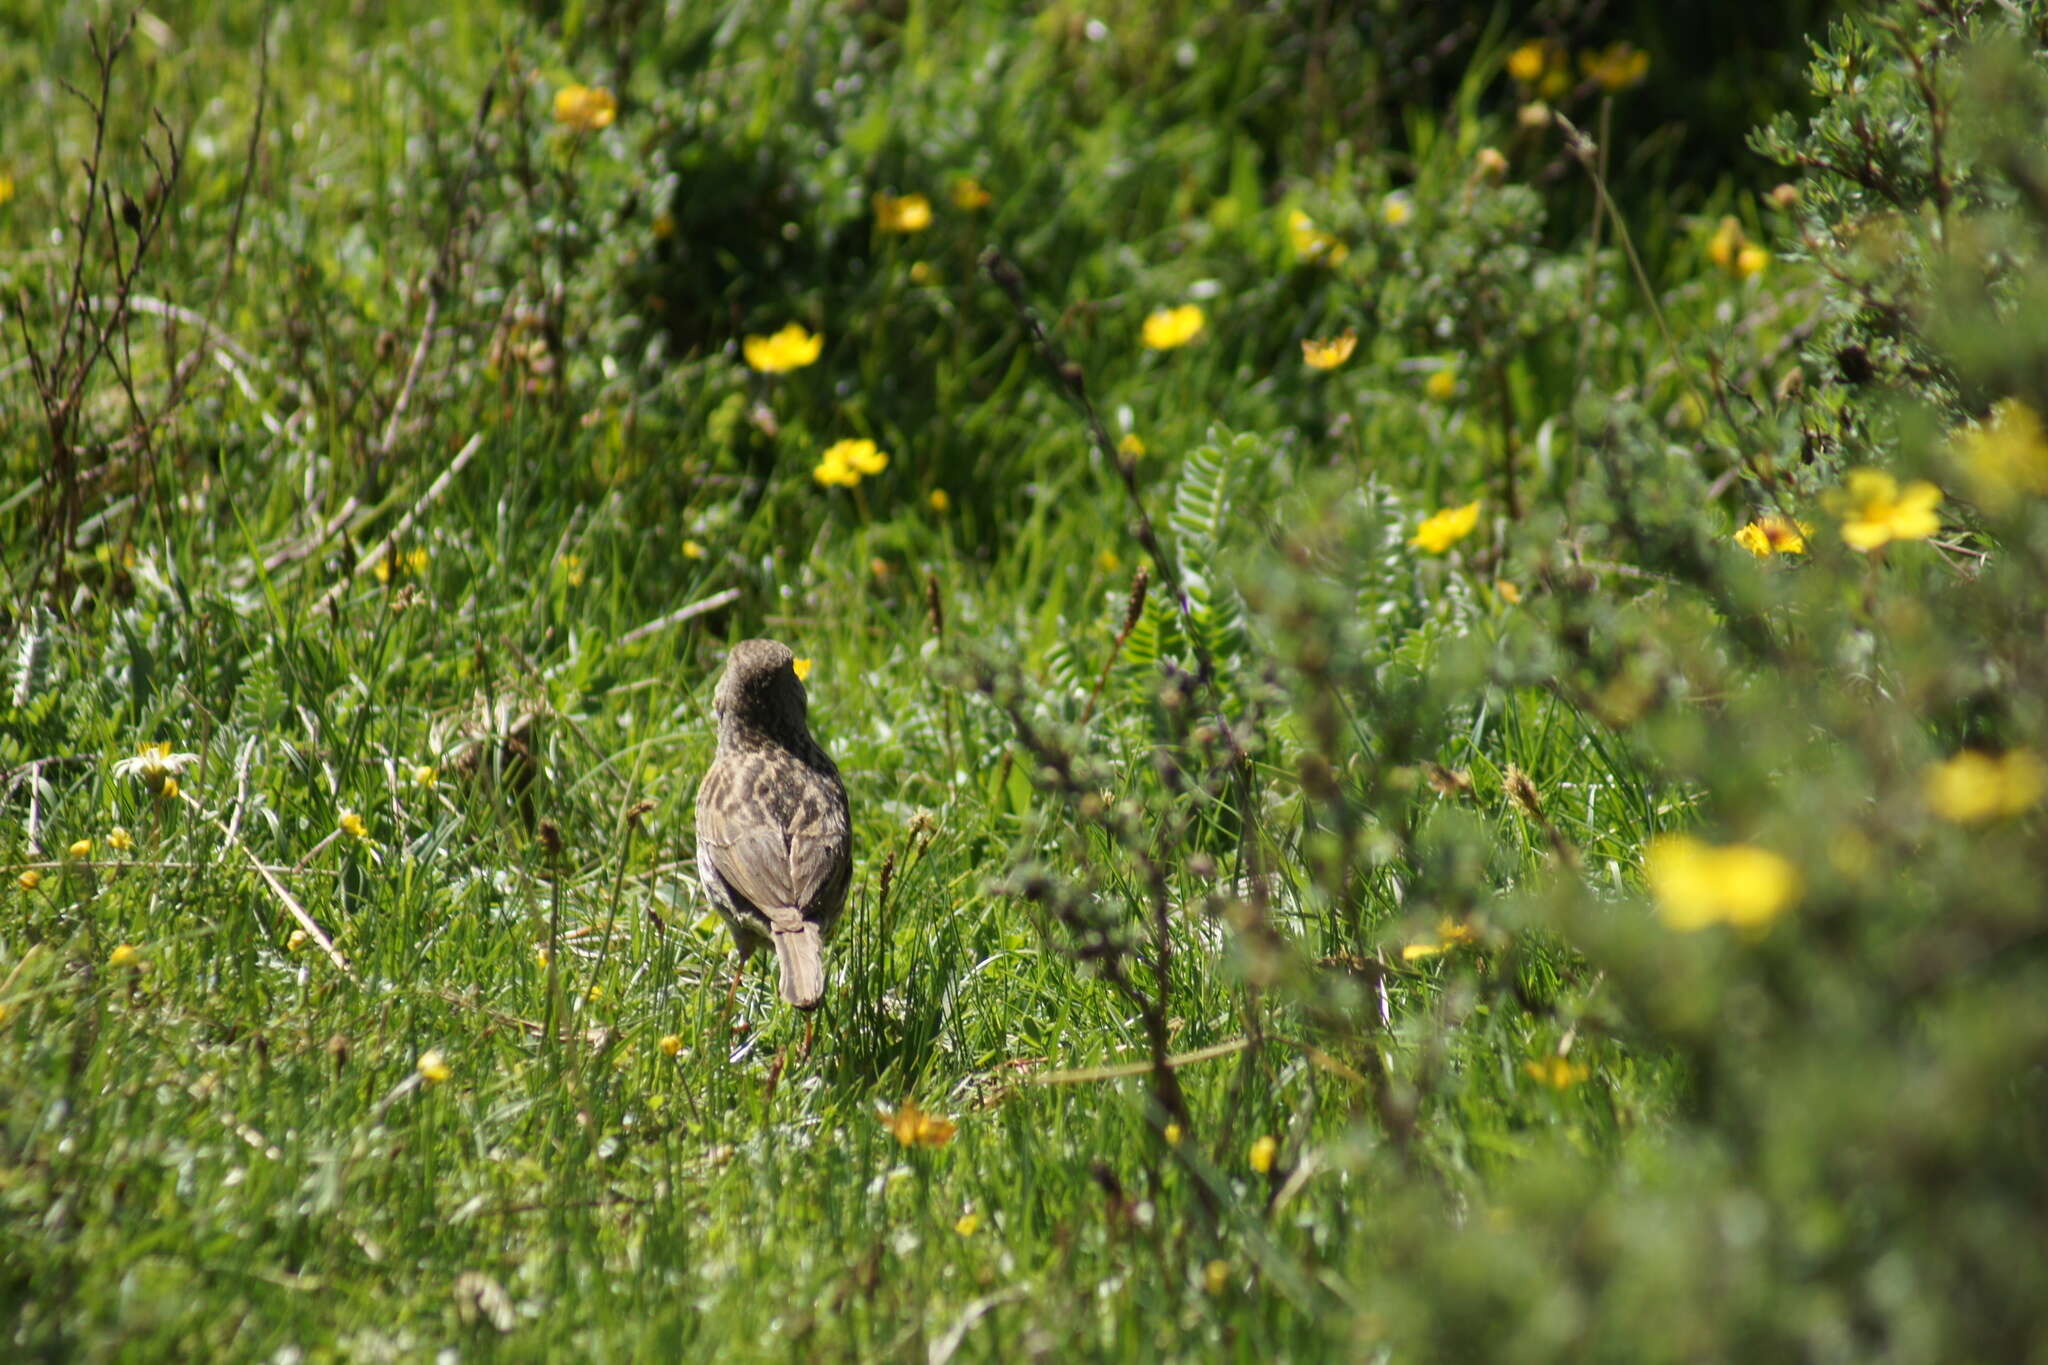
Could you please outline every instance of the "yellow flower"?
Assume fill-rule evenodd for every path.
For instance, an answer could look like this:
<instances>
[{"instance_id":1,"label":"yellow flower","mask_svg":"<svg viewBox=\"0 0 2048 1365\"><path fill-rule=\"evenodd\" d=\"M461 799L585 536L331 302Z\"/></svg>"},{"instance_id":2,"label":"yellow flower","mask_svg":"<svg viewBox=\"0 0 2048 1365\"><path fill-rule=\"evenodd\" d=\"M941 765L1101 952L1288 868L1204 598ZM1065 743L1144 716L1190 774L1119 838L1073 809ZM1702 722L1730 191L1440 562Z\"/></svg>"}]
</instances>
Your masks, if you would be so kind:
<instances>
[{"instance_id":1,"label":"yellow flower","mask_svg":"<svg viewBox=\"0 0 2048 1365\"><path fill-rule=\"evenodd\" d=\"M821 485L852 487L858 484L862 475L877 474L887 467L889 456L881 452L872 440L856 439L836 442L824 451L818 465L813 468L813 479Z\"/></svg>"},{"instance_id":2,"label":"yellow flower","mask_svg":"<svg viewBox=\"0 0 2048 1365\"><path fill-rule=\"evenodd\" d=\"M286 946L288 951L295 953L299 952L309 940L310 936L304 929L295 929L288 938Z\"/></svg>"},{"instance_id":3,"label":"yellow flower","mask_svg":"<svg viewBox=\"0 0 2048 1365\"><path fill-rule=\"evenodd\" d=\"M1768 265L1771 259L1768 251L1758 245L1744 245L1738 252L1735 259L1734 272L1740 279L1748 279L1763 271Z\"/></svg>"},{"instance_id":4,"label":"yellow flower","mask_svg":"<svg viewBox=\"0 0 2048 1365\"><path fill-rule=\"evenodd\" d=\"M679 1035L669 1034L661 1037L657 1045L658 1049L664 1056L673 1058L679 1055L683 1045Z\"/></svg>"},{"instance_id":5,"label":"yellow flower","mask_svg":"<svg viewBox=\"0 0 2048 1365\"><path fill-rule=\"evenodd\" d=\"M438 777L438 770L435 766L422 764L413 767L411 773L411 779L416 786L429 787L436 785Z\"/></svg>"},{"instance_id":6,"label":"yellow flower","mask_svg":"<svg viewBox=\"0 0 2048 1365\"><path fill-rule=\"evenodd\" d=\"M1734 216L1724 216L1708 241L1707 254L1712 263L1725 270L1736 271L1738 257L1745 244L1745 235L1739 222Z\"/></svg>"},{"instance_id":7,"label":"yellow flower","mask_svg":"<svg viewBox=\"0 0 2048 1365\"><path fill-rule=\"evenodd\" d=\"M821 354L823 339L822 334L811 334L799 323L793 322L770 336L749 335L743 341L743 352L748 365L759 372L774 374L802 368L814 363Z\"/></svg>"},{"instance_id":8,"label":"yellow flower","mask_svg":"<svg viewBox=\"0 0 2048 1365\"><path fill-rule=\"evenodd\" d=\"M1381 216L1388 225L1397 228L1403 227L1411 221L1414 215L1414 206L1411 197L1404 192L1396 192L1386 196L1382 202Z\"/></svg>"},{"instance_id":9,"label":"yellow flower","mask_svg":"<svg viewBox=\"0 0 2048 1365\"><path fill-rule=\"evenodd\" d=\"M920 260L912 263L908 272L910 280L914 284L922 286L930 284L935 277L935 272L928 262Z\"/></svg>"},{"instance_id":10,"label":"yellow flower","mask_svg":"<svg viewBox=\"0 0 2048 1365\"><path fill-rule=\"evenodd\" d=\"M617 102L611 92L602 88L571 84L558 89L553 100L553 116L555 121L579 132L594 132L610 126L616 118Z\"/></svg>"},{"instance_id":11,"label":"yellow flower","mask_svg":"<svg viewBox=\"0 0 2048 1365\"><path fill-rule=\"evenodd\" d=\"M1317 227L1307 214L1295 209L1289 215L1289 233L1291 245L1297 259L1309 263L1330 266L1341 264L1350 255L1348 246L1332 234Z\"/></svg>"},{"instance_id":12,"label":"yellow flower","mask_svg":"<svg viewBox=\"0 0 2048 1365\"><path fill-rule=\"evenodd\" d=\"M930 226L932 219L931 205L923 194L911 194L898 197L876 192L871 198L879 230L886 233L907 234L923 231Z\"/></svg>"},{"instance_id":13,"label":"yellow flower","mask_svg":"<svg viewBox=\"0 0 2048 1365\"><path fill-rule=\"evenodd\" d=\"M1551 124L1553 116L1550 107L1543 100L1534 100L1520 106L1517 111L1517 124L1524 129L1534 131L1546 128Z\"/></svg>"},{"instance_id":14,"label":"yellow flower","mask_svg":"<svg viewBox=\"0 0 2048 1365\"><path fill-rule=\"evenodd\" d=\"M1247 1155L1248 1163L1253 1171L1260 1174L1270 1173L1278 1153L1278 1141L1270 1135L1262 1135L1251 1144Z\"/></svg>"},{"instance_id":15,"label":"yellow flower","mask_svg":"<svg viewBox=\"0 0 2048 1365\"><path fill-rule=\"evenodd\" d=\"M703 558L706 552L704 546L695 539L685 539L681 547L681 552L686 559L699 560Z\"/></svg>"},{"instance_id":16,"label":"yellow flower","mask_svg":"<svg viewBox=\"0 0 2048 1365\"><path fill-rule=\"evenodd\" d=\"M1175 1122L1170 1122L1164 1126L1162 1135L1167 1145L1177 1147L1182 1142L1184 1134L1180 1125Z\"/></svg>"},{"instance_id":17,"label":"yellow flower","mask_svg":"<svg viewBox=\"0 0 2048 1365\"><path fill-rule=\"evenodd\" d=\"M1492 178L1504 175L1510 166L1504 154L1494 147L1488 146L1481 148L1474 158L1477 171L1481 176Z\"/></svg>"},{"instance_id":18,"label":"yellow flower","mask_svg":"<svg viewBox=\"0 0 2048 1365\"><path fill-rule=\"evenodd\" d=\"M1806 537L1814 531L1813 525L1803 521L1796 522L1781 515L1770 514L1748 523L1735 533L1734 540L1758 558L1766 558L1776 554L1801 554L1806 552Z\"/></svg>"},{"instance_id":19,"label":"yellow flower","mask_svg":"<svg viewBox=\"0 0 2048 1365\"><path fill-rule=\"evenodd\" d=\"M1474 942L1477 938L1476 931L1469 926L1446 917L1439 921L1436 941L1423 941L1404 946L1401 953L1403 961L1413 961L1445 953L1457 946Z\"/></svg>"},{"instance_id":20,"label":"yellow flower","mask_svg":"<svg viewBox=\"0 0 2048 1365\"><path fill-rule=\"evenodd\" d=\"M1096 557L1096 563L1099 570L1104 573L1115 573L1121 568L1121 561L1117 554L1111 549L1103 548Z\"/></svg>"},{"instance_id":21,"label":"yellow flower","mask_svg":"<svg viewBox=\"0 0 2048 1365\"><path fill-rule=\"evenodd\" d=\"M558 566L562 572L564 580L570 587L581 587L587 579L587 569L580 555L565 552L558 560Z\"/></svg>"},{"instance_id":22,"label":"yellow flower","mask_svg":"<svg viewBox=\"0 0 2048 1365\"><path fill-rule=\"evenodd\" d=\"M1481 504L1476 500L1462 506L1440 510L1424 520L1407 544L1433 554L1442 554L1476 527Z\"/></svg>"},{"instance_id":23,"label":"yellow flower","mask_svg":"<svg viewBox=\"0 0 2048 1365\"><path fill-rule=\"evenodd\" d=\"M1942 818L1959 823L1973 823L2022 814L2039 804L2048 788L2048 765L2028 749L2015 749L1999 757L1968 749L1948 760L1929 766L1923 775L1923 795L1929 807Z\"/></svg>"},{"instance_id":24,"label":"yellow flower","mask_svg":"<svg viewBox=\"0 0 2048 1365\"><path fill-rule=\"evenodd\" d=\"M134 945L123 943L114 948L108 958L108 967L116 969L133 965L140 961L140 952Z\"/></svg>"},{"instance_id":25,"label":"yellow flower","mask_svg":"<svg viewBox=\"0 0 2048 1365\"><path fill-rule=\"evenodd\" d=\"M1328 371L1339 366L1354 353L1357 343L1356 330L1347 328L1343 333L1327 340L1305 339L1301 342L1304 362L1313 369Z\"/></svg>"},{"instance_id":26,"label":"yellow flower","mask_svg":"<svg viewBox=\"0 0 2048 1365\"><path fill-rule=\"evenodd\" d=\"M2048 440L2040 413L2024 402L2010 397L1994 405L1989 423L1960 431L1952 439L1952 449L1989 505L2001 510L2010 504L2018 493L2048 494Z\"/></svg>"},{"instance_id":27,"label":"yellow flower","mask_svg":"<svg viewBox=\"0 0 2048 1365\"><path fill-rule=\"evenodd\" d=\"M67 854L70 858L78 860L88 859L91 855L93 845L91 838L83 838L73 842L68 846Z\"/></svg>"},{"instance_id":28,"label":"yellow flower","mask_svg":"<svg viewBox=\"0 0 2048 1365\"><path fill-rule=\"evenodd\" d=\"M132 836L124 827L116 826L108 833L107 840L110 847L117 852L126 852L133 848L134 840Z\"/></svg>"},{"instance_id":29,"label":"yellow flower","mask_svg":"<svg viewBox=\"0 0 2048 1365\"><path fill-rule=\"evenodd\" d=\"M977 1213L970 1211L963 1214L954 1225L955 1233L962 1237L971 1237L977 1232L981 1224L981 1216Z\"/></svg>"},{"instance_id":30,"label":"yellow flower","mask_svg":"<svg viewBox=\"0 0 2048 1365\"><path fill-rule=\"evenodd\" d=\"M841 458L835 458L828 452L813 469L812 474L815 481L822 486L841 486L851 488L858 484L860 475Z\"/></svg>"},{"instance_id":31,"label":"yellow flower","mask_svg":"<svg viewBox=\"0 0 2048 1365\"><path fill-rule=\"evenodd\" d=\"M1589 1070L1585 1065L1573 1063L1562 1057L1551 1055L1538 1060L1532 1060L1525 1063L1523 1071L1539 1083L1556 1090L1563 1091L1583 1082L1589 1077Z\"/></svg>"},{"instance_id":32,"label":"yellow flower","mask_svg":"<svg viewBox=\"0 0 2048 1365\"><path fill-rule=\"evenodd\" d=\"M12 176L5 173L0 173L0 205L6 204L14 198L16 190L16 185Z\"/></svg>"},{"instance_id":33,"label":"yellow flower","mask_svg":"<svg viewBox=\"0 0 2048 1365\"><path fill-rule=\"evenodd\" d=\"M812 672L813 660L809 658L793 658L792 663L792 668L799 681L806 681Z\"/></svg>"},{"instance_id":34,"label":"yellow flower","mask_svg":"<svg viewBox=\"0 0 2048 1365\"><path fill-rule=\"evenodd\" d=\"M197 761L198 754L188 752L174 752L172 744L167 741L139 744L137 756L114 763L112 771L117 776L135 776L148 789L163 795L176 796L178 789L175 777L189 764Z\"/></svg>"},{"instance_id":35,"label":"yellow flower","mask_svg":"<svg viewBox=\"0 0 2048 1365\"><path fill-rule=\"evenodd\" d=\"M354 811L344 811L339 818L338 825L340 832L352 839L360 841L368 839L369 833L362 817Z\"/></svg>"},{"instance_id":36,"label":"yellow flower","mask_svg":"<svg viewBox=\"0 0 2048 1365\"><path fill-rule=\"evenodd\" d=\"M1938 488L1924 481L1913 481L1902 489L1890 473L1868 468L1849 471L1846 487L1831 492L1826 500L1829 508L1842 518L1841 534L1853 549L1869 552L1893 540L1922 540L1938 532L1940 522L1934 511L1943 498Z\"/></svg>"},{"instance_id":37,"label":"yellow flower","mask_svg":"<svg viewBox=\"0 0 2048 1365\"><path fill-rule=\"evenodd\" d=\"M1146 347L1157 350L1167 350L1180 347L1191 341L1204 330L1207 320L1200 305L1189 303L1174 308L1155 311L1144 320L1142 331L1143 342Z\"/></svg>"},{"instance_id":38,"label":"yellow flower","mask_svg":"<svg viewBox=\"0 0 2048 1365\"><path fill-rule=\"evenodd\" d=\"M453 1072L440 1049L430 1049L419 1056L416 1065L418 1074L429 1084L439 1084L451 1079Z\"/></svg>"},{"instance_id":39,"label":"yellow flower","mask_svg":"<svg viewBox=\"0 0 2048 1365\"><path fill-rule=\"evenodd\" d=\"M1438 401L1447 401L1455 395L1457 389L1458 375L1455 367L1446 365L1433 370L1426 379L1424 385L1426 396Z\"/></svg>"},{"instance_id":40,"label":"yellow flower","mask_svg":"<svg viewBox=\"0 0 2048 1365\"><path fill-rule=\"evenodd\" d=\"M1610 92L1617 92L1639 83L1646 77L1649 66L1649 55L1625 42L1617 42L1596 53L1581 53L1580 66L1583 73Z\"/></svg>"},{"instance_id":41,"label":"yellow flower","mask_svg":"<svg viewBox=\"0 0 2048 1365\"><path fill-rule=\"evenodd\" d=\"M175 777L165 777L158 794L165 799L176 799L181 793L181 785Z\"/></svg>"},{"instance_id":42,"label":"yellow flower","mask_svg":"<svg viewBox=\"0 0 2048 1365\"><path fill-rule=\"evenodd\" d=\"M973 177L959 176L953 180L950 189L950 198L955 207L967 212L974 212L986 207L992 200L992 194Z\"/></svg>"},{"instance_id":43,"label":"yellow flower","mask_svg":"<svg viewBox=\"0 0 2048 1365\"><path fill-rule=\"evenodd\" d=\"M828 458L837 450L845 462L862 475L871 476L880 474L889 464L889 456L878 449L872 440L858 439L838 442L826 452Z\"/></svg>"},{"instance_id":44,"label":"yellow flower","mask_svg":"<svg viewBox=\"0 0 2048 1365\"><path fill-rule=\"evenodd\" d=\"M1142 458L1147 452L1146 444L1135 432L1127 432L1119 441L1117 448L1119 454L1131 460Z\"/></svg>"},{"instance_id":45,"label":"yellow flower","mask_svg":"<svg viewBox=\"0 0 2048 1365\"><path fill-rule=\"evenodd\" d=\"M40 871L35 869L27 869L20 873L16 879L17 885L24 891L33 891L38 888L42 880L42 875Z\"/></svg>"},{"instance_id":46,"label":"yellow flower","mask_svg":"<svg viewBox=\"0 0 2048 1365\"><path fill-rule=\"evenodd\" d=\"M430 552L424 548L415 548L407 553L404 558L404 563L407 570L415 575L423 573L430 564Z\"/></svg>"},{"instance_id":47,"label":"yellow flower","mask_svg":"<svg viewBox=\"0 0 2048 1365\"><path fill-rule=\"evenodd\" d=\"M950 497L944 489L934 488L928 495L928 502L932 510L937 513L945 513L950 509L951 503Z\"/></svg>"},{"instance_id":48,"label":"yellow flower","mask_svg":"<svg viewBox=\"0 0 2048 1365\"><path fill-rule=\"evenodd\" d=\"M1549 46L1544 40L1531 39L1512 51L1507 61L1507 71L1513 79L1522 85L1533 85L1540 79L1549 63Z\"/></svg>"},{"instance_id":49,"label":"yellow flower","mask_svg":"<svg viewBox=\"0 0 2048 1365\"><path fill-rule=\"evenodd\" d=\"M1494 585L1497 595L1504 601L1511 605L1517 605L1523 600L1524 592L1514 583L1507 580L1497 580Z\"/></svg>"},{"instance_id":50,"label":"yellow flower","mask_svg":"<svg viewBox=\"0 0 2048 1365\"><path fill-rule=\"evenodd\" d=\"M881 1121L902 1146L943 1146L954 1138L958 1127L953 1121L926 1113L912 1100L907 1099L893 1113L885 1109L880 1114Z\"/></svg>"},{"instance_id":51,"label":"yellow flower","mask_svg":"<svg viewBox=\"0 0 2048 1365\"><path fill-rule=\"evenodd\" d=\"M1204 1285L1206 1292L1212 1296L1219 1296L1228 1288L1230 1269L1228 1263L1221 1259L1211 1259L1204 1267Z\"/></svg>"},{"instance_id":52,"label":"yellow flower","mask_svg":"<svg viewBox=\"0 0 2048 1365\"><path fill-rule=\"evenodd\" d=\"M1659 915L1670 928L1690 933L1720 922L1744 928L1766 926L1798 899L1802 883L1795 865L1774 852L1744 844L1715 846L1688 835L1661 835L1651 840L1645 851L1645 877L1656 900Z\"/></svg>"}]
</instances>

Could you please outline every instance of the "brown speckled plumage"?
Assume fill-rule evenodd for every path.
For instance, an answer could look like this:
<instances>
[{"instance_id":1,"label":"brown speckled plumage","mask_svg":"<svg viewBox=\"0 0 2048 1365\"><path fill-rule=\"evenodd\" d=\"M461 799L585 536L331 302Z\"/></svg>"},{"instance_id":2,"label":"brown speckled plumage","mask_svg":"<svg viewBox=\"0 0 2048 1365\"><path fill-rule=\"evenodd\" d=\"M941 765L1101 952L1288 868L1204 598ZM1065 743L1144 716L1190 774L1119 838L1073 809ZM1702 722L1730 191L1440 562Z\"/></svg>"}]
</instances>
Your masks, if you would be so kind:
<instances>
[{"instance_id":1,"label":"brown speckled plumage","mask_svg":"<svg viewBox=\"0 0 2048 1365\"><path fill-rule=\"evenodd\" d=\"M808 731L806 695L789 648L771 640L747 640L734 646L714 696L718 727L718 752L700 787L697 802L697 861L703 888L729 926L743 961L765 943L776 949L783 997L800 1009L816 1008L823 994L822 940L843 908L851 872L851 841L847 799L836 767Z\"/></svg>"}]
</instances>

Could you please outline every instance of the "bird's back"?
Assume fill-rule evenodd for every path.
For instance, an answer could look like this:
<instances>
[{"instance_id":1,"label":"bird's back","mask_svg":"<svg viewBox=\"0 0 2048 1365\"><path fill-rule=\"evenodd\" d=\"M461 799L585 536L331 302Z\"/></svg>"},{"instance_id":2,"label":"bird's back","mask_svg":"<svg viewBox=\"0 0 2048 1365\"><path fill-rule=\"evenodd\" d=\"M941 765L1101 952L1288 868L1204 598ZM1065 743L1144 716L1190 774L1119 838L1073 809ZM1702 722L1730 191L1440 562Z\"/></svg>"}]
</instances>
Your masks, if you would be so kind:
<instances>
[{"instance_id":1,"label":"bird's back","mask_svg":"<svg viewBox=\"0 0 2048 1365\"><path fill-rule=\"evenodd\" d=\"M769 740L721 739L719 753L699 788L697 811L700 868L715 869L723 881L763 915L794 914L823 928L836 917L843 905L850 869L850 826L847 799L835 765L813 741L800 750Z\"/></svg>"}]
</instances>

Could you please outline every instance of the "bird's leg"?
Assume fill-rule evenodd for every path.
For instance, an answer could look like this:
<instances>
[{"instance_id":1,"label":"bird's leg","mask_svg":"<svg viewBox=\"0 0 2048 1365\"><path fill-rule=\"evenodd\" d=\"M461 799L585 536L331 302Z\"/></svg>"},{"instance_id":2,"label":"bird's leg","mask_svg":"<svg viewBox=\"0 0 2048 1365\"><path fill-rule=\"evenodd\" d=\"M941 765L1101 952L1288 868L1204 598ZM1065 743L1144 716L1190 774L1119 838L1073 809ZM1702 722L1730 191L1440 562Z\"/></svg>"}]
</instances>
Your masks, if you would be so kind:
<instances>
[{"instance_id":1,"label":"bird's leg","mask_svg":"<svg viewBox=\"0 0 2048 1365\"><path fill-rule=\"evenodd\" d=\"M752 954L752 947L748 944L737 944L733 970L724 1004L723 1017L729 1029L731 1019L735 1011L737 994L743 980L746 966Z\"/></svg>"}]
</instances>

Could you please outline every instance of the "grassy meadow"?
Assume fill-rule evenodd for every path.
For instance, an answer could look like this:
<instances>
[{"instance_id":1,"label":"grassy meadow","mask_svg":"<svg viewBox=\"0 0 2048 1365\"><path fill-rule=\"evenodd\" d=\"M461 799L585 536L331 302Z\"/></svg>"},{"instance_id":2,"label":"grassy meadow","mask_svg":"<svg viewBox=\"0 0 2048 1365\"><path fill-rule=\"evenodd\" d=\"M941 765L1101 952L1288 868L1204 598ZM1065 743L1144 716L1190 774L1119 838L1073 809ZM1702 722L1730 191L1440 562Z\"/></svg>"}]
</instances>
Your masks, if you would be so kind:
<instances>
[{"instance_id":1,"label":"grassy meadow","mask_svg":"<svg viewBox=\"0 0 2048 1365\"><path fill-rule=\"evenodd\" d=\"M2048 1361L2048 597L2048 8L2037 2L1795 6L1740 34L1640 4L803 3L0 4L0 663L0 1355L26 1361L784 1360ZM762 634L791 645L853 805L856 873L815 1018L781 1006L762 961L741 976L695 874L692 814L725 647Z\"/></svg>"}]
</instances>

